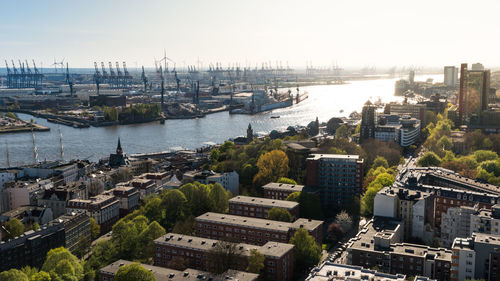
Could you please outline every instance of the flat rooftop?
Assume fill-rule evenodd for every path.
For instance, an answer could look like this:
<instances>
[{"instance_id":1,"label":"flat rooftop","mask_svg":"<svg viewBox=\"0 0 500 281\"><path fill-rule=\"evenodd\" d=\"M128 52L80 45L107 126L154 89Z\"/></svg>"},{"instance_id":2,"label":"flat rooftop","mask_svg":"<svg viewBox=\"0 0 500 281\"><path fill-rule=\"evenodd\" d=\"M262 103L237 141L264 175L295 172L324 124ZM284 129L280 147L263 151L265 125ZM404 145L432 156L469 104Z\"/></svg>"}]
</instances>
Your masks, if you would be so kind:
<instances>
[{"instance_id":1,"label":"flat rooftop","mask_svg":"<svg viewBox=\"0 0 500 281\"><path fill-rule=\"evenodd\" d=\"M298 207L299 204L296 202L283 200L279 200L264 198L257 197L241 196L238 196L234 197L229 200L229 204L233 203L251 205L258 206L262 206L271 208L273 207L287 209L292 209Z\"/></svg>"},{"instance_id":2,"label":"flat rooftop","mask_svg":"<svg viewBox=\"0 0 500 281\"><path fill-rule=\"evenodd\" d=\"M192 269L187 269L183 271L180 271L172 269L144 264L140 264L145 268L153 273L157 281L174 281L181 280L185 281L206 280L213 277L214 281L216 276L208 272ZM253 281L258 279L258 274L249 273L240 271L232 270L228 270L222 274L223 278L227 280ZM126 265L134 263L126 260L119 260L106 266L101 269L101 273L116 274L120 267Z\"/></svg>"},{"instance_id":3,"label":"flat rooftop","mask_svg":"<svg viewBox=\"0 0 500 281\"><path fill-rule=\"evenodd\" d=\"M264 189L276 190L287 191L296 192L300 192L303 190L304 186L304 185L285 184L283 183L269 183L261 187Z\"/></svg>"},{"instance_id":4,"label":"flat rooftop","mask_svg":"<svg viewBox=\"0 0 500 281\"><path fill-rule=\"evenodd\" d=\"M333 154L310 154L307 159L310 160L318 160L322 159L329 160L350 160L363 161L361 158L361 160L359 159L359 155L351 155Z\"/></svg>"},{"instance_id":5,"label":"flat rooftop","mask_svg":"<svg viewBox=\"0 0 500 281\"><path fill-rule=\"evenodd\" d=\"M208 252L216 246L219 241L214 239L209 239L200 237L184 235L172 233L168 233L153 241L155 244L164 245L169 245L184 248ZM255 249L264 255L269 257L278 258L289 252L295 245L275 242L268 242L262 246L259 246L242 243L237 244L237 247L242 255L246 256L250 255L250 250Z\"/></svg>"},{"instance_id":6,"label":"flat rooftop","mask_svg":"<svg viewBox=\"0 0 500 281\"><path fill-rule=\"evenodd\" d=\"M324 222L316 220L312 220L301 218L292 223L283 222L264 219L232 215L208 212L204 214L197 217L196 220L198 222L209 222L220 223L230 225L249 227L249 228L266 229L272 231L287 232L291 229L305 228L306 230L311 231L315 229L319 226Z\"/></svg>"},{"instance_id":7,"label":"flat rooftop","mask_svg":"<svg viewBox=\"0 0 500 281\"><path fill-rule=\"evenodd\" d=\"M313 269L310 274L305 280L308 281L319 281L342 280L384 280L388 281L391 280L402 281L406 280L406 276L402 274L395 275L376 271L370 269L366 269L360 266L333 263L329 262L326 262L321 265Z\"/></svg>"}]
</instances>

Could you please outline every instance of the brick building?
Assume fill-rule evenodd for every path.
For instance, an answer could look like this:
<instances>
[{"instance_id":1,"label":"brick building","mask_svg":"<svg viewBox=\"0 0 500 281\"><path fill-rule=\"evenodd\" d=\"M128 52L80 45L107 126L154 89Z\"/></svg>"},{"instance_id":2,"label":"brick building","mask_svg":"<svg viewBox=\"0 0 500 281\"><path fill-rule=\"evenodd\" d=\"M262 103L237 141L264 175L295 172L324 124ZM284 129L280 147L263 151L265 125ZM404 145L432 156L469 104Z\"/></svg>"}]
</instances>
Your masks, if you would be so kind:
<instances>
[{"instance_id":1,"label":"brick building","mask_svg":"<svg viewBox=\"0 0 500 281\"><path fill-rule=\"evenodd\" d=\"M313 154L307 159L306 166L306 185L317 190L319 194L322 206L325 210L332 209L338 209L346 206L352 202L354 198L362 193L363 169L363 160L357 155L318 154Z\"/></svg>"},{"instance_id":2,"label":"brick building","mask_svg":"<svg viewBox=\"0 0 500 281\"><path fill-rule=\"evenodd\" d=\"M292 193L297 192L301 192L305 186L301 185L286 184L280 183L269 183L263 186L262 187L262 188L264 192L264 196L265 198L281 200L286 200L287 197Z\"/></svg>"},{"instance_id":3,"label":"brick building","mask_svg":"<svg viewBox=\"0 0 500 281\"><path fill-rule=\"evenodd\" d=\"M154 261L154 265L164 267L168 267L171 261L180 258L186 259L188 263L187 267L204 270L210 270L212 263L209 262L211 252L219 241L205 238L169 233L159 238L154 241L155 250ZM293 249L294 245L290 244L269 242L261 246L257 246L248 244L238 244L236 247L240 259L236 262L237 266L236 270L244 270L248 264L247 258L251 249L255 249L265 256L263 272L262 277L266 280L291 280L293 273Z\"/></svg>"},{"instance_id":4,"label":"brick building","mask_svg":"<svg viewBox=\"0 0 500 281\"><path fill-rule=\"evenodd\" d=\"M187 281L210 280L215 280L216 276L208 272L189 268L182 271L156 266L145 264L140 265L153 273L156 281ZM132 264L132 261L118 260L104 267L100 271L101 281L112 281L115 275L121 266ZM220 275L229 280L250 281L254 281L258 280L258 274L249 273L241 271L229 270Z\"/></svg>"},{"instance_id":5,"label":"brick building","mask_svg":"<svg viewBox=\"0 0 500 281\"><path fill-rule=\"evenodd\" d=\"M268 211L273 208L279 208L284 209L290 212L295 218L299 218L299 204L296 202L283 200L279 200L264 198L244 196L237 196L229 199L229 214L249 217L264 218L268 218Z\"/></svg>"},{"instance_id":6,"label":"brick building","mask_svg":"<svg viewBox=\"0 0 500 281\"><path fill-rule=\"evenodd\" d=\"M73 199L68 201L67 206L68 211L77 210L84 211L89 217L94 218L101 228L101 233L105 233L109 231L112 227L115 222L119 219L119 200L113 195L101 194L96 196L92 197L88 200L78 199Z\"/></svg>"},{"instance_id":7,"label":"brick building","mask_svg":"<svg viewBox=\"0 0 500 281\"><path fill-rule=\"evenodd\" d=\"M289 223L263 219L208 212L196 218L196 236L220 240L230 239L236 242L246 243L258 245L263 245L270 241L288 243L290 239L298 228L305 228L314 237L318 244L322 243L323 233L323 221L320 221L301 218L292 223Z\"/></svg>"},{"instance_id":8,"label":"brick building","mask_svg":"<svg viewBox=\"0 0 500 281\"><path fill-rule=\"evenodd\" d=\"M137 209L139 205L139 199L140 195L136 188L132 186L118 186L114 188L105 192L105 194L109 194L115 196L119 201L119 211L120 217L123 217Z\"/></svg>"}]
</instances>

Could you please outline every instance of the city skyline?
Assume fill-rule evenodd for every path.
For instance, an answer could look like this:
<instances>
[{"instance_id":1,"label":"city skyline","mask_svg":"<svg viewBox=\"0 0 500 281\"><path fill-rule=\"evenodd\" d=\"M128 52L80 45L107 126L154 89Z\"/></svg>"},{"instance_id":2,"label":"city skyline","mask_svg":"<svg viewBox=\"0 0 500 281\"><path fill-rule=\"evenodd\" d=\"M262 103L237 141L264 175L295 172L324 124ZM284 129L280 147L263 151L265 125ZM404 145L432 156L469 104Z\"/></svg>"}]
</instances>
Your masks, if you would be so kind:
<instances>
[{"instance_id":1,"label":"city skyline","mask_svg":"<svg viewBox=\"0 0 500 281\"><path fill-rule=\"evenodd\" d=\"M222 1L149 1L142 3L131 1L97 1L75 2L52 1L41 3L34 1L4 3L4 16L1 20L0 31L4 36L0 45L0 60L34 59L45 67L64 58L73 67L92 67L94 61L127 61L131 67L143 65L149 67L154 66L154 60L163 57L163 50L179 67L190 64L207 67L209 63L221 62L224 66L235 63L254 67L270 60L273 66L280 61L285 66L287 62L292 67L304 67L308 61L317 66L330 66L336 64L346 68L371 66L384 67L400 66L437 67L444 65L458 65L462 62L483 62L489 69L500 65L500 59L490 58L499 42L487 28L495 24L495 13L500 7L500 3L489 1L483 5L469 5L448 1L433 2L421 1L416 6L400 1L314 1L310 3L295 1L258 2Z\"/></svg>"}]
</instances>

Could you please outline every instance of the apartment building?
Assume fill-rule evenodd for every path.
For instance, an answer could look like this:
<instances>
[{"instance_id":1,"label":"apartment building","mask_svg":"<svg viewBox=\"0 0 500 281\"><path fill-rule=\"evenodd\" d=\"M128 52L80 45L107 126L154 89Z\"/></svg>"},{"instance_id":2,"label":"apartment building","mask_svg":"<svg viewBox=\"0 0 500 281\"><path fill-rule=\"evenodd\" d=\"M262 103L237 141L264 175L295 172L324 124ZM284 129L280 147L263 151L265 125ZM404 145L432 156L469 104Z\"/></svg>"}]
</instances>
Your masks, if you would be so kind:
<instances>
[{"instance_id":1,"label":"apartment building","mask_svg":"<svg viewBox=\"0 0 500 281\"><path fill-rule=\"evenodd\" d=\"M477 213L478 210L476 208L467 206L461 206L447 209L446 213L442 213L441 220L441 242L444 247L451 247L454 240L458 237L469 237L471 234L471 216Z\"/></svg>"},{"instance_id":2,"label":"apartment building","mask_svg":"<svg viewBox=\"0 0 500 281\"><path fill-rule=\"evenodd\" d=\"M196 218L196 236L220 240L229 239L233 241L258 245L263 245L270 241L284 243L288 243L290 239L294 234L297 229L302 228L306 229L315 239L320 245L322 242L322 234L323 222L315 220L301 218L292 223L289 223L263 219L208 212Z\"/></svg>"},{"instance_id":3,"label":"apartment building","mask_svg":"<svg viewBox=\"0 0 500 281\"><path fill-rule=\"evenodd\" d=\"M427 240L431 240L434 233L426 233L426 224L432 224L432 218L433 198L429 192L417 191L394 187L385 187L377 193L374 199L374 216L378 216L403 220L405 239L408 239L412 237Z\"/></svg>"},{"instance_id":4,"label":"apartment building","mask_svg":"<svg viewBox=\"0 0 500 281\"><path fill-rule=\"evenodd\" d=\"M84 211L89 217L94 218L101 228L101 233L105 233L109 231L112 227L115 222L119 219L119 200L113 195L105 194L101 194L90 198L89 200L77 199L73 199L68 201L67 207L68 211Z\"/></svg>"},{"instance_id":5,"label":"apartment building","mask_svg":"<svg viewBox=\"0 0 500 281\"><path fill-rule=\"evenodd\" d=\"M284 209L290 212L295 218L299 218L299 203L291 201L270 199L264 198L244 196L237 196L229 199L229 214L249 217L264 218L268 218L268 211L273 208L279 208Z\"/></svg>"},{"instance_id":6,"label":"apartment building","mask_svg":"<svg viewBox=\"0 0 500 281\"><path fill-rule=\"evenodd\" d=\"M51 226L42 226L40 230L36 231L31 230L16 238L5 242L0 242L0 271L4 271L13 268L20 268L28 265L29 266L40 268L45 260L48 251L54 248L65 246L65 236L62 224L58 224Z\"/></svg>"},{"instance_id":7,"label":"apartment building","mask_svg":"<svg viewBox=\"0 0 500 281\"><path fill-rule=\"evenodd\" d=\"M347 260L347 264L355 265L370 268L377 266L380 270L394 274L400 273L410 276L424 276L439 280L450 280L451 256L451 251L443 248L433 248L426 246L416 244L404 243L400 243L402 238L402 224L398 221L379 218L369 221L355 237L349 240L347 248L348 253Z\"/></svg>"},{"instance_id":8,"label":"apartment building","mask_svg":"<svg viewBox=\"0 0 500 281\"><path fill-rule=\"evenodd\" d=\"M139 207L139 203L140 195L136 188L132 186L118 186L103 193L108 194L115 196L119 201L119 211L120 217L123 217L137 209Z\"/></svg>"},{"instance_id":9,"label":"apartment building","mask_svg":"<svg viewBox=\"0 0 500 281\"><path fill-rule=\"evenodd\" d=\"M500 235L500 205L497 204L493 206L492 205L491 210L485 209L478 210L470 216L470 232L468 235L472 234L473 232L489 234Z\"/></svg>"},{"instance_id":10,"label":"apartment building","mask_svg":"<svg viewBox=\"0 0 500 281\"><path fill-rule=\"evenodd\" d=\"M169 233L159 238L154 241L155 252L154 261L154 266L168 267L171 262L179 258L182 258L188 261L188 267L204 270L210 270L213 264L210 260L210 254L220 241L216 240L199 237ZM293 249L294 245L286 243L268 242L263 245L259 246L241 243L236 245L236 249L239 259L235 262L236 266L235 270L244 270L248 264L247 256L248 257L251 249L255 249L265 256L263 275L264 280L291 280L294 266L293 261Z\"/></svg>"},{"instance_id":11,"label":"apartment building","mask_svg":"<svg viewBox=\"0 0 500 281\"><path fill-rule=\"evenodd\" d=\"M295 192L302 192L304 186L302 185L287 184L279 183L269 183L263 186L262 187L262 188L264 192L264 197L266 198L280 200L286 200L289 195Z\"/></svg>"},{"instance_id":12,"label":"apartment building","mask_svg":"<svg viewBox=\"0 0 500 281\"><path fill-rule=\"evenodd\" d=\"M452 246L453 257L452 268L452 276L451 281L461 281L469 279L498 280L500 277L500 236L496 235L479 233L473 233L471 237L465 238L456 238Z\"/></svg>"},{"instance_id":13,"label":"apartment building","mask_svg":"<svg viewBox=\"0 0 500 281\"><path fill-rule=\"evenodd\" d=\"M216 278L220 277L208 272L189 268L182 271L146 264L141 264L141 266L153 273L156 281L187 281L210 280L217 280ZM118 260L104 267L100 271L101 281L112 281L120 267L131 264L134 262L123 260ZM254 281L258 280L259 275L242 271L229 270L221 274L225 279L229 280L250 281Z\"/></svg>"},{"instance_id":14,"label":"apartment building","mask_svg":"<svg viewBox=\"0 0 500 281\"><path fill-rule=\"evenodd\" d=\"M90 218L85 212L81 211L74 211L61 216L54 220L48 223L49 226L54 225L62 225L64 231L65 241L64 245L69 251L73 252L83 247L87 247L90 245L91 239Z\"/></svg>"},{"instance_id":15,"label":"apartment building","mask_svg":"<svg viewBox=\"0 0 500 281\"><path fill-rule=\"evenodd\" d=\"M351 203L354 198L360 195L362 191L363 169L363 160L357 155L318 154L312 154L306 161L306 185L317 190L319 194L323 209L337 209L342 208Z\"/></svg>"}]
</instances>

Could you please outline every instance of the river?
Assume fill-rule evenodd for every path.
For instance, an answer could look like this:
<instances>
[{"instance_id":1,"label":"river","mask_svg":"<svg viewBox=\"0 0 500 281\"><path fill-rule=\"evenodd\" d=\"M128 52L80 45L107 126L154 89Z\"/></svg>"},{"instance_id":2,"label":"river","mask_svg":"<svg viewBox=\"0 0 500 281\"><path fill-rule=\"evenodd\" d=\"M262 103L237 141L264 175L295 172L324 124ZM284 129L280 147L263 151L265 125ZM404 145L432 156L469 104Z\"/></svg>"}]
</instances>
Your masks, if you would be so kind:
<instances>
[{"instance_id":1,"label":"river","mask_svg":"<svg viewBox=\"0 0 500 281\"><path fill-rule=\"evenodd\" d=\"M94 127L79 129L50 123L43 119L24 114L19 114L20 118L29 121L32 117L36 123L52 128L50 132L35 132L35 138L39 161L60 159L59 128L63 136L64 159L87 159L95 161L114 152L118 138L120 137L124 152L129 154L155 152L173 149L180 147L190 149L201 147L207 142L221 143L229 138L245 135L248 124L252 125L254 132L263 132L267 133L274 129L284 129L291 125L306 125L317 117L323 123L335 116L347 116L353 111L360 112L363 105L368 99L375 101L380 97L383 102L400 101L401 97L394 97L394 86L396 79L378 79L375 80L351 81L347 84L339 85L327 85L303 87L309 94L309 98L294 106L255 115L231 115L227 112L211 114L199 119L173 120L166 120L165 125L158 122L151 123L103 127ZM0 134L0 167L7 167L6 142L8 145L11 166L16 166L33 163L33 149L31 133ZM443 82L443 75L419 75L414 80L423 81L428 78L433 78L435 82ZM281 118L271 119L271 115L279 115Z\"/></svg>"}]
</instances>

